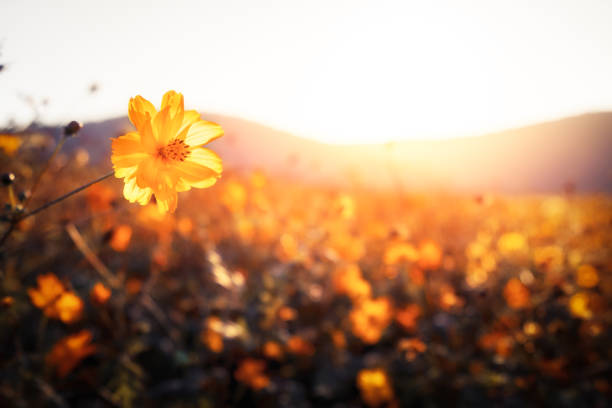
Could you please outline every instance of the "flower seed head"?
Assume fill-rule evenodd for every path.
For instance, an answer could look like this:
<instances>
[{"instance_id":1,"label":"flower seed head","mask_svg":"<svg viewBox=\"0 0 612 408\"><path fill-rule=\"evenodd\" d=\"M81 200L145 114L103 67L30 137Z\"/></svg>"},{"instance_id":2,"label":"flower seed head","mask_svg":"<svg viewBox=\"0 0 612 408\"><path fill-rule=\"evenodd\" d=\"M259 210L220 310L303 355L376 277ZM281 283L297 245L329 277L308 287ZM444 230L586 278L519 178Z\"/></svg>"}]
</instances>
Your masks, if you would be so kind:
<instances>
[{"instance_id":1,"label":"flower seed head","mask_svg":"<svg viewBox=\"0 0 612 408\"><path fill-rule=\"evenodd\" d=\"M15 180L15 174L11 172L7 173L5 173L1 175L1 180L3 185L8 186L12 184Z\"/></svg>"},{"instance_id":2,"label":"flower seed head","mask_svg":"<svg viewBox=\"0 0 612 408\"><path fill-rule=\"evenodd\" d=\"M30 196L31 195L30 190L23 190L18 193L18 200L21 202L23 202L27 200Z\"/></svg>"},{"instance_id":3,"label":"flower seed head","mask_svg":"<svg viewBox=\"0 0 612 408\"><path fill-rule=\"evenodd\" d=\"M64 132L65 136L70 137L70 136L74 136L81 130L82 126L81 122L76 121L72 121L65 127Z\"/></svg>"}]
</instances>

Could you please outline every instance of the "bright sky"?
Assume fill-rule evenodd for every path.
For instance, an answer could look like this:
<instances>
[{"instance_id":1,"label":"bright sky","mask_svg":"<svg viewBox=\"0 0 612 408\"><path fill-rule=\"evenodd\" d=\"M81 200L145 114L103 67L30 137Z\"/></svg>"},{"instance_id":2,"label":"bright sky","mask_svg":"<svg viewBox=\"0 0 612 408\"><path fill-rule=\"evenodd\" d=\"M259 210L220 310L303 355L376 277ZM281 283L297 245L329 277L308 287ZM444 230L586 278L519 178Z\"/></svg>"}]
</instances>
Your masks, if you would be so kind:
<instances>
[{"instance_id":1,"label":"bright sky","mask_svg":"<svg viewBox=\"0 0 612 408\"><path fill-rule=\"evenodd\" d=\"M25 94L38 101L49 97L50 103L41 110L45 122L86 121L126 114L129 97L140 94L158 104L164 91L174 89L184 94L188 108L243 117L329 143L367 143L410 138L452 137L476 134L584 112L612 109L612 0L492 0L402 1L267 0L153 1L54 1L2 0L0 7L0 62L7 66L0 76L0 126L10 118L25 122L33 115L22 99ZM87 94L90 83L99 83L99 91L93 95Z\"/></svg>"}]
</instances>

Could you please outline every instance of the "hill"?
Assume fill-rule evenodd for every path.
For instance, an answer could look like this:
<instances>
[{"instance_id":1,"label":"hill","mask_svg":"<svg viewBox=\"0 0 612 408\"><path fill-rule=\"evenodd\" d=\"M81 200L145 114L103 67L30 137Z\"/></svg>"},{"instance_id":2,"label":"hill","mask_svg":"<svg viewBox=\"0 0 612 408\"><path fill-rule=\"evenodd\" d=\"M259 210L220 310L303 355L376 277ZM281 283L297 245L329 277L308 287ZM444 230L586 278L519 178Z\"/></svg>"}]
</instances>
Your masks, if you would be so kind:
<instances>
[{"instance_id":1,"label":"hill","mask_svg":"<svg viewBox=\"0 0 612 408\"><path fill-rule=\"evenodd\" d=\"M354 183L380 188L397 187L412 191L432 191L534 193L560 191L563 185L571 183L583 192L612 191L612 112L588 114L479 136L442 140L406 141L372 145L330 145L306 139L244 119L220 115L204 114L204 118L221 124L227 134L210 145L223 157L227 168L240 170L261 169L274 175L309 182L338 185ZM110 144L107 138L119 135L132 127L125 117L86 124L79 140L79 146L86 148L94 159L107 161Z\"/></svg>"}]
</instances>

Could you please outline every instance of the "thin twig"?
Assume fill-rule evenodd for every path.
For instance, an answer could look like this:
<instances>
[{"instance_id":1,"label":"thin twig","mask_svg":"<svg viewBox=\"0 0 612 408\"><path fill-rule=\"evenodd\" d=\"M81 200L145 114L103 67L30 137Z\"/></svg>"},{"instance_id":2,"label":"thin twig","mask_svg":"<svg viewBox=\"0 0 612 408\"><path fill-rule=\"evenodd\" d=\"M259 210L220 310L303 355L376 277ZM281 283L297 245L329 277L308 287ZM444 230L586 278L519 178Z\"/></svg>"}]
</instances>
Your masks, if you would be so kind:
<instances>
[{"instance_id":1,"label":"thin twig","mask_svg":"<svg viewBox=\"0 0 612 408\"><path fill-rule=\"evenodd\" d=\"M86 184L81 186L74 190L61 196L56 199L49 202L41 206L36 209L29 212L18 218L19 222L20 221L41 211L45 210L45 209L58 203L73 195L78 193L83 190L86 189L92 185L104 180L110 177L115 173L112 171L105 175Z\"/></svg>"},{"instance_id":2,"label":"thin twig","mask_svg":"<svg viewBox=\"0 0 612 408\"><path fill-rule=\"evenodd\" d=\"M14 229L16 225L16 223L15 222L11 222L9 225L9 226L3 235L1 239L0 237L0 248L8 238Z\"/></svg>"},{"instance_id":3,"label":"thin twig","mask_svg":"<svg viewBox=\"0 0 612 408\"><path fill-rule=\"evenodd\" d=\"M70 197L91 186L112 176L115 173L112 171L105 175L88 183L77 188L41 206L36 209L26 213L22 215L18 215L13 218L10 223L8 228L0 239L0 248L3 245L19 222L48 208Z\"/></svg>"},{"instance_id":4,"label":"thin twig","mask_svg":"<svg viewBox=\"0 0 612 408\"><path fill-rule=\"evenodd\" d=\"M80 233L77 229L74 224L70 223L65 227L70 237L76 246L102 278L104 278L110 286L117 290L120 287L117 278L113 276L112 272L105 266L99 258L89 247Z\"/></svg>"}]
</instances>

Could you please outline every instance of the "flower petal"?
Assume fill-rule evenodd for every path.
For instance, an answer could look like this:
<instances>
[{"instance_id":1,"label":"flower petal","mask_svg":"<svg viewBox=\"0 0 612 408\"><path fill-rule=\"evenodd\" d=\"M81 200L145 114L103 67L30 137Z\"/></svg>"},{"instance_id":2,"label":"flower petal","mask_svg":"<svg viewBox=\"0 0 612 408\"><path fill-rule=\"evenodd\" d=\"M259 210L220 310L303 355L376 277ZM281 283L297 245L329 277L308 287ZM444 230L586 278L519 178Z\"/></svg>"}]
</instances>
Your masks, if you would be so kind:
<instances>
[{"instance_id":1,"label":"flower petal","mask_svg":"<svg viewBox=\"0 0 612 408\"><path fill-rule=\"evenodd\" d=\"M128 110L129 119L136 128L140 130L144 123L149 121L156 114L156 110L153 104L138 94L136 97L130 99Z\"/></svg>"},{"instance_id":2,"label":"flower petal","mask_svg":"<svg viewBox=\"0 0 612 408\"><path fill-rule=\"evenodd\" d=\"M188 130L185 139L185 143L190 146L199 146L210 142L222 136L223 136L223 130L219 124L207 121L201 120L191 125L191 126Z\"/></svg>"},{"instance_id":3,"label":"flower petal","mask_svg":"<svg viewBox=\"0 0 612 408\"><path fill-rule=\"evenodd\" d=\"M184 112L184 100L183 95L172 90L165 93L162 99L161 110L169 106L169 112L171 117L175 117L180 112Z\"/></svg>"},{"instance_id":4,"label":"flower petal","mask_svg":"<svg viewBox=\"0 0 612 408\"><path fill-rule=\"evenodd\" d=\"M123 194L126 199L131 202L137 202L141 205L147 204L151 198L152 192L151 188L140 188L136 182L136 178L132 178L127 180L126 180L123 191Z\"/></svg>"},{"instance_id":5,"label":"flower petal","mask_svg":"<svg viewBox=\"0 0 612 408\"><path fill-rule=\"evenodd\" d=\"M112 153L111 160L115 168L116 172L116 177L123 177L118 175L117 176L117 171L122 168L136 166L148 156L144 150L144 146L142 145L140 135L136 132L131 132L117 138L111 139Z\"/></svg>"},{"instance_id":6,"label":"flower petal","mask_svg":"<svg viewBox=\"0 0 612 408\"><path fill-rule=\"evenodd\" d=\"M170 105L168 105L158 112L153 119L152 124L153 134L155 139L159 145L164 146L177 137L178 131L182 124L183 120L183 111L178 111L180 112L173 111L174 107Z\"/></svg>"},{"instance_id":7,"label":"flower petal","mask_svg":"<svg viewBox=\"0 0 612 408\"><path fill-rule=\"evenodd\" d=\"M177 192L173 190L167 186L164 186L163 188L155 192L155 196L159 212L168 212L172 213L176 210L177 204Z\"/></svg>"},{"instance_id":8,"label":"flower petal","mask_svg":"<svg viewBox=\"0 0 612 408\"><path fill-rule=\"evenodd\" d=\"M184 112L183 121L181 126L178 132L177 139L184 140L189 129L191 125L197 122L201 119L200 113L195 110L189 110Z\"/></svg>"},{"instance_id":9,"label":"flower petal","mask_svg":"<svg viewBox=\"0 0 612 408\"><path fill-rule=\"evenodd\" d=\"M223 170L222 160L216 153L209 149L199 147L191 150L189 155L183 163L195 163L207 167L217 173L221 174Z\"/></svg>"}]
</instances>

